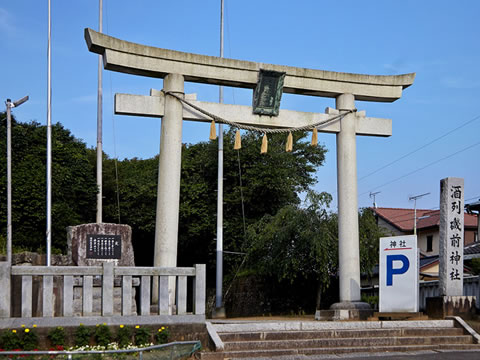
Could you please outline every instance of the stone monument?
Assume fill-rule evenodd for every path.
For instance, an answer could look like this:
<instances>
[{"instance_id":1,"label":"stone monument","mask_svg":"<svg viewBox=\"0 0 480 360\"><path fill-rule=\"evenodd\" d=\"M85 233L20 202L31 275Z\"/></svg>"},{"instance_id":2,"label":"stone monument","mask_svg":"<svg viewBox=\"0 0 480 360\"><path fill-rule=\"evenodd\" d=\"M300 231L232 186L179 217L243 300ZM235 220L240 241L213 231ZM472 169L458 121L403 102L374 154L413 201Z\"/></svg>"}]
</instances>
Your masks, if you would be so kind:
<instances>
[{"instance_id":1,"label":"stone monument","mask_svg":"<svg viewBox=\"0 0 480 360\"><path fill-rule=\"evenodd\" d=\"M108 261L114 262L116 266L135 266L133 248L131 238L131 227L126 225L103 223L93 223L67 227L67 233L68 254L76 266L89 266L102 265L103 262Z\"/></svg>"},{"instance_id":2,"label":"stone monument","mask_svg":"<svg viewBox=\"0 0 480 360\"><path fill-rule=\"evenodd\" d=\"M431 317L440 318L447 316L457 315L470 316L475 314L475 297L471 296L463 296L464 251L464 180L460 178L449 177L441 180L440 185L440 226L439 255L439 282L440 296L426 299L427 314Z\"/></svg>"}]
</instances>

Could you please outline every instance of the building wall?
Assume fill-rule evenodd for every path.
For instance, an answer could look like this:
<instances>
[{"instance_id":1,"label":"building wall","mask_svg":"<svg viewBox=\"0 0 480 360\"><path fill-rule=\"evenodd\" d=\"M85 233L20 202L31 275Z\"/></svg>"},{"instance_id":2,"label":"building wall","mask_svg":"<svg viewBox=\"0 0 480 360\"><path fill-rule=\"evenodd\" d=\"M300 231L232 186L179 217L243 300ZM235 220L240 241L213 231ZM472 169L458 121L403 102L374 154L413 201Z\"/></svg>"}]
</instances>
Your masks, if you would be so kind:
<instances>
[{"instance_id":1,"label":"building wall","mask_svg":"<svg viewBox=\"0 0 480 360\"><path fill-rule=\"evenodd\" d=\"M476 238L476 230L465 230L464 237L464 244L467 245L472 243L475 242Z\"/></svg>"},{"instance_id":2,"label":"building wall","mask_svg":"<svg viewBox=\"0 0 480 360\"><path fill-rule=\"evenodd\" d=\"M406 235L395 227L390 224L383 219L379 217L378 218L377 223L379 227L383 228L385 231L387 236L395 236Z\"/></svg>"},{"instance_id":3,"label":"building wall","mask_svg":"<svg viewBox=\"0 0 480 360\"><path fill-rule=\"evenodd\" d=\"M439 232L437 228L436 230L434 230L423 232L419 232L417 233L417 237L418 247L421 249L422 253L426 254L427 256L438 255L439 253ZM427 252L427 236L430 236L429 235L433 236L432 250L431 252Z\"/></svg>"}]
</instances>

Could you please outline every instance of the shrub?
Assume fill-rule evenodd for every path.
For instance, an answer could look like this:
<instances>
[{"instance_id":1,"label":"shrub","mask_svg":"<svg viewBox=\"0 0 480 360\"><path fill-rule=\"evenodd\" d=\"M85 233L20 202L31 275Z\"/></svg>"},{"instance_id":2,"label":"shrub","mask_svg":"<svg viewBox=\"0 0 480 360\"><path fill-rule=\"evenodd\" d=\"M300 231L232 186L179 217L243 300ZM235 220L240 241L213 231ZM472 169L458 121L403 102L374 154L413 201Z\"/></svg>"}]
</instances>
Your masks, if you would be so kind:
<instances>
[{"instance_id":1,"label":"shrub","mask_svg":"<svg viewBox=\"0 0 480 360\"><path fill-rule=\"evenodd\" d=\"M62 346L62 348L65 344L65 337L66 339L65 330L60 326L59 326L55 328L51 330L50 330L47 336L53 346Z\"/></svg>"},{"instance_id":2,"label":"shrub","mask_svg":"<svg viewBox=\"0 0 480 360\"><path fill-rule=\"evenodd\" d=\"M116 340L120 347L127 347L131 342L131 329L123 325L120 325L117 331L117 333Z\"/></svg>"},{"instance_id":3,"label":"shrub","mask_svg":"<svg viewBox=\"0 0 480 360\"><path fill-rule=\"evenodd\" d=\"M27 351L31 351L38 348L39 339L34 329L25 328L23 333L22 342L22 346L23 350Z\"/></svg>"},{"instance_id":4,"label":"shrub","mask_svg":"<svg viewBox=\"0 0 480 360\"><path fill-rule=\"evenodd\" d=\"M94 335L96 343L99 345L103 346L107 346L112 340L112 335L110 330L108 326L104 323L105 324L97 324Z\"/></svg>"},{"instance_id":5,"label":"shrub","mask_svg":"<svg viewBox=\"0 0 480 360\"><path fill-rule=\"evenodd\" d=\"M157 333L155 334L156 342L159 344L164 344L168 342L169 335L169 331L168 327L163 327L162 325L162 327L158 329Z\"/></svg>"},{"instance_id":6,"label":"shrub","mask_svg":"<svg viewBox=\"0 0 480 360\"><path fill-rule=\"evenodd\" d=\"M75 331L74 336L74 342L76 346L84 346L89 345L92 331L82 324L80 324Z\"/></svg>"},{"instance_id":7,"label":"shrub","mask_svg":"<svg viewBox=\"0 0 480 360\"><path fill-rule=\"evenodd\" d=\"M136 327L135 325L135 345L141 345L146 344L150 342L151 334L149 329L140 327L138 324Z\"/></svg>"},{"instance_id":8,"label":"shrub","mask_svg":"<svg viewBox=\"0 0 480 360\"><path fill-rule=\"evenodd\" d=\"M5 350L12 350L21 348L21 340L17 332L18 331L14 329L12 330L8 330L2 333L1 337L0 338L0 347Z\"/></svg>"}]
</instances>

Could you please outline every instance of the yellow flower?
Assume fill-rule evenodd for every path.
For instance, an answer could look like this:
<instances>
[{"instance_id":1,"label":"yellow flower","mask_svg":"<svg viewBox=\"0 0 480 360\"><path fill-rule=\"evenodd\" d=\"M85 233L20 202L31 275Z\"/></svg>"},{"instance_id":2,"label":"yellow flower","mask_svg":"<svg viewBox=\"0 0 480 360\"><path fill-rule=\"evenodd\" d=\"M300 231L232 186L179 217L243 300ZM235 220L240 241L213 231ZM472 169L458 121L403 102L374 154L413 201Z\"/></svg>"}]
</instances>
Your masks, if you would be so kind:
<instances>
[{"instance_id":1,"label":"yellow flower","mask_svg":"<svg viewBox=\"0 0 480 360\"><path fill-rule=\"evenodd\" d=\"M108 324L104 323L102 324L105 326Z\"/></svg>"},{"instance_id":2,"label":"yellow flower","mask_svg":"<svg viewBox=\"0 0 480 360\"><path fill-rule=\"evenodd\" d=\"M166 328L162 326L161 329L164 330Z\"/></svg>"},{"instance_id":3,"label":"yellow flower","mask_svg":"<svg viewBox=\"0 0 480 360\"><path fill-rule=\"evenodd\" d=\"M25 328L25 325L23 324L20 326L23 328Z\"/></svg>"},{"instance_id":4,"label":"yellow flower","mask_svg":"<svg viewBox=\"0 0 480 360\"><path fill-rule=\"evenodd\" d=\"M138 325L136 325L135 328L138 329L141 327Z\"/></svg>"},{"instance_id":5,"label":"yellow flower","mask_svg":"<svg viewBox=\"0 0 480 360\"><path fill-rule=\"evenodd\" d=\"M101 324L96 324L96 327L99 327L100 325Z\"/></svg>"},{"instance_id":6,"label":"yellow flower","mask_svg":"<svg viewBox=\"0 0 480 360\"><path fill-rule=\"evenodd\" d=\"M38 326L35 324L33 324L33 328L36 328Z\"/></svg>"},{"instance_id":7,"label":"yellow flower","mask_svg":"<svg viewBox=\"0 0 480 360\"><path fill-rule=\"evenodd\" d=\"M162 332L163 329L158 329L158 332Z\"/></svg>"},{"instance_id":8,"label":"yellow flower","mask_svg":"<svg viewBox=\"0 0 480 360\"><path fill-rule=\"evenodd\" d=\"M16 333L17 332L14 328L12 331L12 333Z\"/></svg>"},{"instance_id":9,"label":"yellow flower","mask_svg":"<svg viewBox=\"0 0 480 360\"><path fill-rule=\"evenodd\" d=\"M27 328L24 330L26 334L27 333L31 331Z\"/></svg>"},{"instance_id":10,"label":"yellow flower","mask_svg":"<svg viewBox=\"0 0 480 360\"><path fill-rule=\"evenodd\" d=\"M81 323L78 325L82 326L85 324Z\"/></svg>"},{"instance_id":11,"label":"yellow flower","mask_svg":"<svg viewBox=\"0 0 480 360\"><path fill-rule=\"evenodd\" d=\"M121 326L120 324L120 328L124 328L124 327L123 323Z\"/></svg>"}]
</instances>

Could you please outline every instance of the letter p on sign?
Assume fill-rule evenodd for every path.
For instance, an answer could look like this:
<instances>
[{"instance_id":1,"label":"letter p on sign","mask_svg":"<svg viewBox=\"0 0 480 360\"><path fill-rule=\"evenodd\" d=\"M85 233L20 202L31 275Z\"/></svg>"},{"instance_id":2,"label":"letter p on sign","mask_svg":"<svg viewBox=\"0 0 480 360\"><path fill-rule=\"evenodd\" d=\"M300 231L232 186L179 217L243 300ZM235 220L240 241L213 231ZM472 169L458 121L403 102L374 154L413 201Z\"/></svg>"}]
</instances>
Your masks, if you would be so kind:
<instances>
[{"instance_id":1,"label":"letter p on sign","mask_svg":"<svg viewBox=\"0 0 480 360\"><path fill-rule=\"evenodd\" d=\"M400 275L406 273L409 268L410 264L409 259L404 255L398 254L396 255L387 255L386 260L387 264L386 283L387 286L393 286L393 275ZM402 265L399 267L394 267L394 264L398 266L399 262Z\"/></svg>"}]
</instances>

